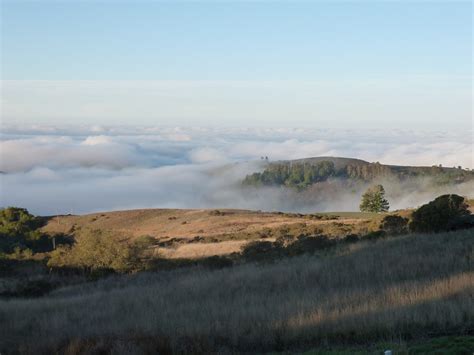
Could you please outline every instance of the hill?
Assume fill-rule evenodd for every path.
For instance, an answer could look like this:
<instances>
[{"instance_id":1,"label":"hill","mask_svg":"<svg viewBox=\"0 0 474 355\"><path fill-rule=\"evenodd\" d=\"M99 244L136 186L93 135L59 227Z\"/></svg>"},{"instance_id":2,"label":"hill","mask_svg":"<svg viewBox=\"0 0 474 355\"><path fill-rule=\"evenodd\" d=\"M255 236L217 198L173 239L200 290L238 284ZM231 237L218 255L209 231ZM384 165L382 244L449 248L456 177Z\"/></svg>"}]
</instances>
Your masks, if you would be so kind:
<instances>
[{"instance_id":1,"label":"hill","mask_svg":"<svg viewBox=\"0 0 474 355\"><path fill-rule=\"evenodd\" d=\"M460 167L449 168L438 166L425 167L407 166L385 165L378 162L372 163L358 159L335 157L315 157L295 160L271 162L264 164L262 172L256 172L245 177L243 184L249 186L283 186L303 188L332 179L348 180L366 182L385 180L403 182L411 179L426 178L431 179L434 185L445 185L458 184L474 180L474 171L467 170Z\"/></svg>"},{"instance_id":2,"label":"hill","mask_svg":"<svg viewBox=\"0 0 474 355\"><path fill-rule=\"evenodd\" d=\"M154 253L170 258L196 258L238 252L243 245L253 240L273 240L286 232L296 236L303 234L323 234L334 237L342 237L354 233L366 234L378 226L374 221L380 219L381 215L366 213L302 214L226 209L218 210L166 209L141 209L135 210L96 213L84 215L67 215L49 217L42 231L50 235L61 234L79 238L88 231L98 231L122 236L131 242L142 237L150 237L154 239Z\"/></svg>"},{"instance_id":3,"label":"hill","mask_svg":"<svg viewBox=\"0 0 474 355\"><path fill-rule=\"evenodd\" d=\"M230 209L220 210L196 210L154 209L106 212L77 216L38 217L21 208L8 208L2 211L2 235L6 252L0 255L0 353L126 353L137 354L160 353L237 353L296 352L310 349L315 353L340 349L351 352L373 350L378 353L387 347L403 351L410 349L441 350L456 353L470 353L473 340L470 336L473 328L472 279L473 238L472 229L432 234L415 234L412 225L418 212L429 208L438 217L439 208L467 210L460 196L456 196L460 206L445 207L454 200L454 196L443 196L415 211L405 210L392 213L330 213L304 214ZM445 231L456 227L454 218L445 222Z\"/></svg>"},{"instance_id":4,"label":"hill","mask_svg":"<svg viewBox=\"0 0 474 355\"><path fill-rule=\"evenodd\" d=\"M452 351L457 354L472 353L472 338L459 336L469 334L474 326L474 305L472 295L472 252L474 244L471 230L433 235L414 235L345 245L326 257L319 255L306 255L262 264L248 263L218 270L210 270L196 267L119 277L58 289L41 298L0 300L0 330L0 351L7 353L124 353L137 354L160 353L235 353L296 352L313 348L315 352L348 346L375 350L380 354L384 349L396 347L402 350L416 346L412 342L426 341L425 353ZM437 342L426 339L453 334L460 337L450 341L443 337Z\"/></svg>"}]
</instances>

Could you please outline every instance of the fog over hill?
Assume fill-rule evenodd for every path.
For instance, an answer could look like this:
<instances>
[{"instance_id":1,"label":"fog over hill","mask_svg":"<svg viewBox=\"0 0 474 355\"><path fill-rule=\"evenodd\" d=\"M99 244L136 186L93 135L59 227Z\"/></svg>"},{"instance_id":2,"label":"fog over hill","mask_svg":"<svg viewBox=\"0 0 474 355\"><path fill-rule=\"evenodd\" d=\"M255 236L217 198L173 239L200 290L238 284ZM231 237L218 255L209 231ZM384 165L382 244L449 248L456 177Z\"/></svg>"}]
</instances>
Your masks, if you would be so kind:
<instances>
[{"instance_id":1,"label":"fog over hill","mask_svg":"<svg viewBox=\"0 0 474 355\"><path fill-rule=\"evenodd\" d=\"M25 207L37 214L81 213L105 210L160 207L167 208L237 208L271 210L304 211L357 210L361 192L369 182L365 181L346 181L334 178L309 187L304 194L291 188L272 186L242 189L242 181L247 175L263 170L267 161L260 158L267 156L270 162L311 157L343 156L391 165L422 166L442 165L448 167L460 166L472 168L472 140L469 132L460 133L396 131L384 132L373 130L346 130L270 128L251 129L237 128L123 127L81 127L77 126L59 127L30 127L12 126L3 128L0 141L1 201L2 206L12 205ZM406 180L401 183L386 178L384 182L392 208L414 207L444 192L471 194L474 189L472 182L433 186L432 177L428 175Z\"/></svg>"}]
</instances>

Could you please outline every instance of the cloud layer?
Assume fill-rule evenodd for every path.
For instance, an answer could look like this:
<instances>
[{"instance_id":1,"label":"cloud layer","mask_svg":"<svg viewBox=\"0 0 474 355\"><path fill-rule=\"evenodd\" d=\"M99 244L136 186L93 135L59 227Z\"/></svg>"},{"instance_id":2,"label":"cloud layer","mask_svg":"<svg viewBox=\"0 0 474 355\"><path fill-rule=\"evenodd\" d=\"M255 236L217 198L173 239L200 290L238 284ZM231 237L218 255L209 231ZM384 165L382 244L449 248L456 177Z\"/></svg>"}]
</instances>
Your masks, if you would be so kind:
<instances>
[{"instance_id":1,"label":"cloud layer","mask_svg":"<svg viewBox=\"0 0 474 355\"><path fill-rule=\"evenodd\" d=\"M262 156L268 156L270 160L292 159L316 156L339 156L352 157L389 164L410 165L434 165L473 167L471 133L456 135L444 133L416 133L408 131L378 131L291 129L226 129L163 127L12 127L3 128L0 145L1 157L0 163L1 177L1 205L23 206L38 214L81 213L102 210L156 207L201 208L233 207L272 210L355 210L360 195L350 195L300 204L291 191L271 189L245 193L240 192L239 182L247 174L256 170ZM392 205L399 208L412 206L431 198L434 192L417 189L415 197L395 200ZM474 186L460 186L460 193Z\"/></svg>"}]
</instances>

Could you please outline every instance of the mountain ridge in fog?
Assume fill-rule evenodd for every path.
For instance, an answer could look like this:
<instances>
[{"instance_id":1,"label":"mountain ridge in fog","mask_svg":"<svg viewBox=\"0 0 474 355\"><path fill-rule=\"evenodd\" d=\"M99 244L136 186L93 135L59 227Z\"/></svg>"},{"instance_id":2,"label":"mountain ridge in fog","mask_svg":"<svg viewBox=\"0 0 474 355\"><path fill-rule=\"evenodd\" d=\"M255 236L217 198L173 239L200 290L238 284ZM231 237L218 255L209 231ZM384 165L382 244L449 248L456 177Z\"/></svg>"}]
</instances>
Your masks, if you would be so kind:
<instances>
[{"instance_id":1,"label":"mountain ridge in fog","mask_svg":"<svg viewBox=\"0 0 474 355\"><path fill-rule=\"evenodd\" d=\"M417 166L385 164L378 162L369 162L361 159L344 157L322 156L289 160L270 161L263 157L263 171L247 175L243 182L247 185L265 185L270 186L281 185L297 187L301 188L333 178L362 180L368 182L381 179L394 179L405 180L418 177L433 178L437 184L453 184L465 182L474 179L474 171L460 167L444 167L440 164L429 166Z\"/></svg>"}]
</instances>

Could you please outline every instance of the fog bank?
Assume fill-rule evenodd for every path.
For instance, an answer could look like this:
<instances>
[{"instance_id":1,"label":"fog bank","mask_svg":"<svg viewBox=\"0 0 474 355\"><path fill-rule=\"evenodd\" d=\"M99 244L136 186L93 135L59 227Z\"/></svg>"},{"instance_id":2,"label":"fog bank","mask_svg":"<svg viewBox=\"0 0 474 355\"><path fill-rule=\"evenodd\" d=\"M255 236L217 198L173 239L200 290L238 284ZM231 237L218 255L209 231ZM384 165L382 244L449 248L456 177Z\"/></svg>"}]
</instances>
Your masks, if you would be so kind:
<instances>
[{"instance_id":1,"label":"fog bank","mask_svg":"<svg viewBox=\"0 0 474 355\"><path fill-rule=\"evenodd\" d=\"M319 156L342 156L399 165L435 165L473 167L471 134L424 133L405 131L374 131L298 129L225 129L162 127L94 127L5 127L1 133L0 152L1 206L24 206L36 214L83 213L104 210L143 208L240 208L293 211L312 211L357 210L362 191L366 186L361 185L348 188L336 180L316 188L314 193L298 194L294 191L280 188L250 189L242 190L240 182L247 174L258 170L261 157L266 155L271 161ZM448 188L430 188L429 181L408 181L402 185L384 182L392 208L414 207L431 199L439 194L449 192L467 195L474 191L474 184L468 183Z\"/></svg>"}]
</instances>

